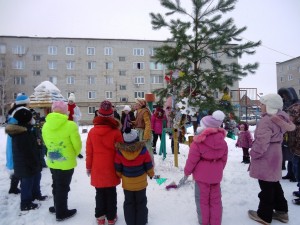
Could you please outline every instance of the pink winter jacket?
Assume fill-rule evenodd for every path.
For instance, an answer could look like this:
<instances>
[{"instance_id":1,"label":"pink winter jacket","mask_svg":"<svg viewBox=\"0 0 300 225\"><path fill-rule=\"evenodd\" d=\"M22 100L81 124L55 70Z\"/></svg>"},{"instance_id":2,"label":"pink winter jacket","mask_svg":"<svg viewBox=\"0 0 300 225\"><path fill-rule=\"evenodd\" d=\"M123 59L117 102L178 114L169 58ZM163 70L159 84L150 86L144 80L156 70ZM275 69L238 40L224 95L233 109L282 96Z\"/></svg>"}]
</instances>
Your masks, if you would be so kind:
<instances>
[{"instance_id":1,"label":"pink winter jacket","mask_svg":"<svg viewBox=\"0 0 300 225\"><path fill-rule=\"evenodd\" d=\"M227 160L228 152L228 148L227 144L225 140L226 135L226 131L222 128L207 128L198 135L195 136L191 145L187 161L184 170L185 175L188 176L193 173L194 180L210 184L220 183L222 179L223 175L223 170L225 167Z\"/></svg>"},{"instance_id":2,"label":"pink winter jacket","mask_svg":"<svg viewBox=\"0 0 300 225\"><path fill-rule=\"evenodd\" d=\"M162 134L163 126L164 121L167 121L167 119L165 115L164 114L163 118L158 118L154 113L151 117L151 128L154 132L156 134Z\"/></svg>"},{"instance_id":3,"label":"pink winter jacket","mask_svg":"<svg viewBox=\"0 0 300 225\"><path fill-rule=\"evenodd\" d=\"M245 131L240 131L238 134L238 139L236 145L237 147L244 148L251 148L253 140L251 134L249 130Z\"/></svg>"},{"instance_id":4,"label":"pink winter jacket","mask_svg":"<svg viewBox=\"0 0 300 225\"><path fill-rule=\"evenodd\" d=\"M289 120L289 116L283 111L280 111L275 115L264 114L256 128L254 135L254 140L250 154L251 158L250 171L250 177L265 181L276 182L280 180L282 176L282 149L281 144L283 140L283 134L287 131L291 131L295 129L295 125Z\"/></svg>"}]
</instances>

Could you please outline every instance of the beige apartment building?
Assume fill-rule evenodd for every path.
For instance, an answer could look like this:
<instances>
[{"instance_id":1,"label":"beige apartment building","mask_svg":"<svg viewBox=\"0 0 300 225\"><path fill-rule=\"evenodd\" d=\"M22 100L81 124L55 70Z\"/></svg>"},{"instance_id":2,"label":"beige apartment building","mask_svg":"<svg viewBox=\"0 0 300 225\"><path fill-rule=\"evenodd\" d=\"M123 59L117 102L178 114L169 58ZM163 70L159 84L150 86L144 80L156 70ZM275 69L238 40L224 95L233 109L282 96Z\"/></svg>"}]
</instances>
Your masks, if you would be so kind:
<instances>
[{"instance_id":1,"label":"beige apartment building","mask_svg":"<svg viewBox=\"0 0 300 225\"><path fill-rule=\"evenodd\" d=\"M280 62L276 63L277 84L277 91L281 88L286 88L293 87L295 90L299 99L300 93L300 56L283 62Z\"/></svg>"},{"instance_id":2,"label":"beige apartment building","mask_svg":"<svg viewBox=\"0 0 300 225\"><path fill-rule=\"evenodd\" d=\"M0 36L0 70L5 76L1 84L5 83L5 103L13 102L17 93L23 92L30 96L34 92L34 88L42 82L47 80L52 82L60 90L62 95L66 98L72 91L76 97L76 103L80 108L83 116L82 121L83 123L91 121L94 115L94 111L99 107L99 103L106 99L121 107L121 105L132 104L136 98L144 98L145 94L153 92L153 90L164 87L166 83L164 79L165 71L164 65L155 63L153 58L154 52L154 48L162 45L164 41L144 40L104 39L78 38L54 38L32 37ZM229 62L238 60L215 54L216 56ZM238 90L238 81L230 89ZM216 93L216 98L222 98L222 93Z\"/></svg>"}]
</instances>

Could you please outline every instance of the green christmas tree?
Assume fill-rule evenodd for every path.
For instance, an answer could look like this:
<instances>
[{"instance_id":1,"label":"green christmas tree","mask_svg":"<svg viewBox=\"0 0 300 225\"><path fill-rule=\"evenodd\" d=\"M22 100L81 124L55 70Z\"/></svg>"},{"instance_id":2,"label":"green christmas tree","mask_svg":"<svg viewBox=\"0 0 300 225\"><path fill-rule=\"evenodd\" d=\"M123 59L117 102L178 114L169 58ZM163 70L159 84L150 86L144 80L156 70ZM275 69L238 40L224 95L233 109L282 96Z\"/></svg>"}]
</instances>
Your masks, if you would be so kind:
<instances>
[{"instance_id":1,"label":"green christmas tree","mask_svg":"<svg viewBox=\"0 0 300 225\"><path fill-rule=\"evenodd\" d=\"M166 87L167 88L159 89L154 93L162 100L171 94L177 97L176 103L187 97L189 106L195 106L202 109L213 110L217 108L226 111L230 111L228 106L219 103L214 97L214 93L218 91L222 92L225 88L244 77L249 73L254 73L258 67L258 63L250 63L243 65L236 62L238 60L221 60L219 56L231 58L239 58L244 54L255 54L255 48L259 46L261 42L244 41L240 37L247 27L239 28L235 26L232 18L224 18L224 14L233 10L237 0L191 0L192 8L190 13L182 7L180 0L160 0L161 5L168 11L164 15L157 13L150 13L152 26L156 30L163 28L168 28L172 36L160 47L155 49L155 59L157 63L162 63L167 67L166 78L170 81Z\"/></svg>"}]
</instances>

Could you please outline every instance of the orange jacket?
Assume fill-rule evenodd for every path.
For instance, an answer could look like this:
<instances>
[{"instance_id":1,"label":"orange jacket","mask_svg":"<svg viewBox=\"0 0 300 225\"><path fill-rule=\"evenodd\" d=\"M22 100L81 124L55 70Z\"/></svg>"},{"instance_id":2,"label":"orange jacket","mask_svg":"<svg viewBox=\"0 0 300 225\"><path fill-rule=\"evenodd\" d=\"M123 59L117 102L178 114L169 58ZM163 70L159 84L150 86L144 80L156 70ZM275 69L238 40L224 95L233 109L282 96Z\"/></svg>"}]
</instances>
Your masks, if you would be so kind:
<instances>
[{"instance_id":1,"label":"orange jacket","mask_svg":"<svg viewBox=\"0 0 300 225\"><path fill-rule=\"evenodd\" d=\"M98 116L93 120L94 127L89 131L86 144L86 169L91 171L91 185L98 188L109 187L117 186L120 182L120 178L116 175L116 171L114 165L114 160L116 152L115 143L119 142L123 142L122 134L119 128L120 124L118 121L113 118L109 118Z\"/></svg>"}]
</instances>

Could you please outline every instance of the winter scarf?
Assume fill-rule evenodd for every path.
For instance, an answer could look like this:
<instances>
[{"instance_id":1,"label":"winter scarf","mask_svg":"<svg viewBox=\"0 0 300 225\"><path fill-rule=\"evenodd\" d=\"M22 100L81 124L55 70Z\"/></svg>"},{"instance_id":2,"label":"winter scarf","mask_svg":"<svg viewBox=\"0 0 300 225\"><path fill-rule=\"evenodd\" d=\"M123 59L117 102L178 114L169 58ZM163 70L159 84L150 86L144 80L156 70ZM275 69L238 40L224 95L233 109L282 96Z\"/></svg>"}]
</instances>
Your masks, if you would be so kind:
<instances>
[{"instance_id":1,"label":"winter scarf","mask_svg":"<svg viewBox=\"0 0 300 225\"><path fill-rule=\"evenodd\" d=\"M74 109L76 106L75 102L74 104L70 105L69 103L68 105L68 109L69 113L68 120L73 121Z\"/></svg>"}]
</instances>

